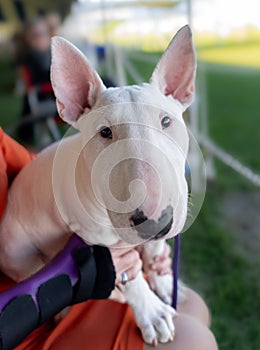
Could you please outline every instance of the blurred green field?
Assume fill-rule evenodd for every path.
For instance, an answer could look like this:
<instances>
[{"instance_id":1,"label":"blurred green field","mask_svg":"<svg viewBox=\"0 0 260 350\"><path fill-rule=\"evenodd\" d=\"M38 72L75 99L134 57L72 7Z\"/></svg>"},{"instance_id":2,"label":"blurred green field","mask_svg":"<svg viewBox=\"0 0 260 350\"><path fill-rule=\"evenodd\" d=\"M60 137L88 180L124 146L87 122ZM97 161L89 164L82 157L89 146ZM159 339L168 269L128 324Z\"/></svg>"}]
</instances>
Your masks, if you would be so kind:
<instances>
[{"instance_id":1,"label":"blurred green field","mask_svg":"<svg viewBox=\"0 0 260 350\"><path fill-rule=\"evenodd\" d=\"M239 47L221 47L211 48L199 51L198 55L199 59L204 61L211 62L216 62L224 64L228 64L248 67L249 63L253 67L260 67L260 45L253 44L245 47L237 46Z\"/></svg>"},{"instance_id":2,"label":"blurred green field","mask_svg":"<svg viewBox=\"0 0 260 350\"><path fill-rule=\"evenodd\" d=\"M251 237L249 228L249 214L254 214L258 216L259 209L247 200L257 193L260 197L260 191L230 169L216 160L214 163L217 171L217 176L214 182L208 185L205 201L200 214L190 229L182 235L182 249L181 270L184 281L202 294L207 302L212 313L212 329L216 336L220 350L260 350L260 284L259 280L260 246L260 228L254 227L257 232ZM228 47L219 49L212 48L199 52L199 57L210 62L199 64L199 80L202 68L207 88L204 97L208 106L210 136L222 147L260 174L260 101L259 97L260 85L260 70L251 68L255 65L255 58L260 52L249 53L245 52L243 56L243 67L237 49L241 51L241 47L234 50ZM10 64L2 62L0 68L1 73L0 90L0 125L7 126L19 116L20 100L13 94L14 80L14 73L10 73ZM245 227L236 226L230 223L229 216L223 210L226 197L235 193L239 193L242 203L246 197L248 205L237 221L244 219L243 223ZM141 64L134 57L134 53L129 53L130 59L147 82L154 66L147 60L147 64ZM240 65L234 68L223 64L230 64L232 55L239 58L235 63ZM251 247L245 243L243 232L250 239L254 237Z\"/></svg>"}]
</instances>

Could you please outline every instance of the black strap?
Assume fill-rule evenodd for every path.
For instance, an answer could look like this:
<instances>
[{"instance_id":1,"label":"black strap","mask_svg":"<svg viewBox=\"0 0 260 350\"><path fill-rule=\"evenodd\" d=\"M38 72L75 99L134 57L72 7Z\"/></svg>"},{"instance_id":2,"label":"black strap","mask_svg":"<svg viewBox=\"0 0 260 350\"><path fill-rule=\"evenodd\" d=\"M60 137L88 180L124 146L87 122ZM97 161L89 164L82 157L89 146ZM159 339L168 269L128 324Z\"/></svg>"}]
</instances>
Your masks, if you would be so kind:
<instances>
[{"instance_id":1,"label":"black strap","mask_svg":"<svg viewBox=\"0 0 260 350\"><path fill-rule=\"evenodd\" d=\"M62 310L65 307L71 304L73 293L73 288L71 284L70 280L68 276L64 274L65 275L60 275L56 277L49 280L39 287L37 294L37 298L39 309L39 325L40 325L52 318L56 314Z\"/></svg>"},{"instance_id":2,"label":"black strap","mask_svg":"<svg viewBox=\"0 0 260 350\"><path fill-rule=\"evenodd\" d=\"M74 288L73 295L72 303L74 304L79 303L88 299L92 297L95 280L97 276L97 271L95 259L93 253L93 249L88 246L83 247L79 248L73 252L73 258L77 265L79 273L79 279Z\"/></svg>"},{"instance_id":3,"label":"black strap","mask_svg":"<svg viewBox=\"0 0 260 350\"><path fill-rule=\"evenodd\" d=\"M93 287L93 292L91 298L94 299L105 299L109 297L115 286L116 274L112 259L110 252L106 247L98 246L94 246L93 248L96 265L97 271L94 288Z\"/></svg>"},{"instance_id":4,"label":"black strap","mask_svg":"<svg viewBox=\"0 0 260 350\"><path fill-rule=\"evenodd\" d=\"M37 326L39 321L39 314L37 309L35 303L30 295L23 295L18 297L6 306L6 307L0 316L0 350L10 350L12 349L23 340L25 336L35 329L35 326Z\"/></svg>"},{"instance_id":5,"label":"black strap","mask_svg":"<svg viewBox=\"0 0 260 350\"><path fill-rule=\"evenodd\" d=\"M94 246L92 247L87 246L77 249L73 254L74 260L75 260L79 269L80 275L78 283L74 286L74 294L73 303L78 303L87 299L105 299L109 297L111 293L114 288L115 283L116 275L111 255L109 249L105 247L99 246Z\"/></svg>"}]
</instances>

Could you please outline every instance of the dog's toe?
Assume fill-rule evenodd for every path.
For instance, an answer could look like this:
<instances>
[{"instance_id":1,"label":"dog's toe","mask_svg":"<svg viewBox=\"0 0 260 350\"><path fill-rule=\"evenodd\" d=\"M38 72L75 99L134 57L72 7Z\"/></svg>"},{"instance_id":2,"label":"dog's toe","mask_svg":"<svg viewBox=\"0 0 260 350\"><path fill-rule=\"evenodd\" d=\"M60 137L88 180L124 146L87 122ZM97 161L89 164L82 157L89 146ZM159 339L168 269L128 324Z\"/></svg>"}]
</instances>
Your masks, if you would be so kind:
<instances>
[{"instance_id":1,"label":"dog's toe","mask_svg":"<svg viewBox=\"0 0 260 350\"><path fill-rule=\"evenodd\" d=\"M149 322L149 323L142 325L139 326L144 340L146 343L154 345L155 340L156 341L158 345L157 335L154 326L153 328L153 324Z\"/></svg>"},{"instance_id":2,"label":"dog's toe","mask_svg":"<svg viewBox=\"0 0 260 350\"><path fill-rule=\"evenodd\" d=\"M174 336L175 329L173 321L173 316L175 316L171 314L173 313L166 313L164 316L165 321L169 330L172 336L173 334Z\"/></svg>"},{"instance_id":3,"label":"dog's toe","mask_svg":"<svg viewBox=\"0 0 260 350\"><path fill-rule=\"evenodd\" d=\"M155 344L155 342L165 343L173 340L174 330L173 318L176 313L174 309L169 306L164 304L160 300L159 302L157 312L153 314L151 318L143 319L138 322L144 341L149 344Z\"/></svg>"},{"instance_id":4,"label":"dog's toe","mask_svg":"<svg viewBox=\"0 0 260 350\"><path fill-rule=\"evenodd\" d=\"M155 292L164 303L171 305L172 299L172 287L173 283L172 279L172 275L164 275L160 276L153 272L149 274L149 282L153 285L153 289Z\"/></svg>"},{"instance_id":5,"label":"dog's toe","mask_svg":"<svg viewBox=\"0 0 260 350\"><path fill-rule=\"evenodd\" d=\"M166 320L162 318L158 318L155 323L155 325L154 325L157 332L157 335L159 342L164 343L168 342L171 336L171 332L167 325Z\"/></svg>"}]
</instances>

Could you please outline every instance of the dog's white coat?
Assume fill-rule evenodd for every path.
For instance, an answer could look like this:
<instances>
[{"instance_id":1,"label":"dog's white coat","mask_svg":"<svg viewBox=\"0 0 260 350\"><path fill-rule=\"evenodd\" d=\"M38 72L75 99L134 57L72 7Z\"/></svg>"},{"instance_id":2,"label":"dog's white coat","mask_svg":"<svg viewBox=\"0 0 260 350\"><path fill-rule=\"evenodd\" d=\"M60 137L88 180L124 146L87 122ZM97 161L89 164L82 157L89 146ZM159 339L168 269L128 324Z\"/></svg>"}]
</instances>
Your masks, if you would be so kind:
<instances>
[{"instance_id":1,"label":"dog's white coat","mask_svg":"<svg viewBox=\"0 0 260 350\"><path fill-rule=\"evenodd\" d=\"M150 83L139 86L106 89L98 75L91 68L81 53L64 39L56 38L53 43L52 82L57 99L58 110L62 118L81 131L77 134L51 146L39 154L36 159L23 169L15 180L10 190L7 209L0 227L0 266L3 271L16 280L21 280L39 269L57 253L64 246L73 231L86 241L95 244L111 245L120 240L137 243L141 240L136 230L130 226L129 215L136 207L136 203L140 203L139 207L149 219L158 220L162 211L170 204L173 208L173 226L167 237L172 237L181 231L185 221L187 210L187 187L184 173L185 163L188 147L188 137L182 117L183 110L191 103L194 89L195 69L195 56L190 33L190 29L186 26L178 32L155 69ZM160 276L150 272L149 279L160 299L152 291L140 273L136 279L126 284L123 288L127 302L131 305L145 342L152 343L156 341L165 342L171 339L174 329L172 318L175 312L170 306L172 280L171 276ZM144 246L144 258L148 263L156 255L161 254L164 248L164 240L151 241ZM102 139L98 132L102 126L109 126L113 131L113 140ZM166 114L172 118L172 126L162 131L161 120ZM113 159L126 161L117 164L111 172L112 181L107 183L107 172L113 168ZM132 185L132 193L128 192Z\"/></svg>"}]
</instances>

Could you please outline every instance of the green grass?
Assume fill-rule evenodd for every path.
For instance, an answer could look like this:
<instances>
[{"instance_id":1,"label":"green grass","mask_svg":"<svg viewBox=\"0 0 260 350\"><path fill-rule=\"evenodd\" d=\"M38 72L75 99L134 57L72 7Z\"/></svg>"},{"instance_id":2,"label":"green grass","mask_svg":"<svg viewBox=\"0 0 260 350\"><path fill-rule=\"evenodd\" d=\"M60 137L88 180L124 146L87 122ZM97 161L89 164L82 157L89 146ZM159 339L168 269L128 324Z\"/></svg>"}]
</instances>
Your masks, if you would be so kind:
<instances>
[{"instance_id":1,"label":"green grass","mask_svg":"<svg viewBox=\"0 0 260 350\"><path fill-rule=\"evenodd\" d=\"M206 78L207 88L209 123L210 133L215 141L242 161L255 168L260 172L260 157L256 157L255 150L260 149L260 139L257 132L259 129L260 105L258 92L260 88L260 70L255 71L239 69L222 70L213 66L208 66Z\"/></svg>"},{"instance_id":2,"label":"green grass","mask_svg":"<svg viewBox=\"0 0 260 350\"><path fill-rule=\"evenodd\" d=\"M10 62L10 58L0 58L0 70L1 74L0 83L0 126L5 127L11 124L16 120L17 120L21 109L21 99L15 92L15 81L16 73L15 68Z\"/></svg>"},{"instance_id":3,"label":"green grass","mask_svg":"<svg viewBox=\"0 0 260 350\"><path fill-rule=\"evenodd\" d=\"M217 339L220 350L260 350L260 334L259 330L260 314L259 257L252 256L251 252L245 249L238 235L222 217L220 210L223 196L234 191L243 191L250 194L256 189L232 170L216 160L217 177L214 183L208 186L205 201L200 214L190 229L182 235L182 246L181 273L185 282L203 295L212 313L212 329ZM222 47L219 55L214 55L214 63L205 65L207 89L205 98L208 106L210 136L223 148L260 173L260 159L259 155L260 145L260 104L259 100L260 82L260 71L240 67L234 68L217 64L224 52ZM19 112L19 99L13 95L13 82L14 72L10 73L10 69L6 63L0 83L0 124L7 125L16 118ZM141 64L133 59L133 64L147 82L154 68L152 63ZM247 56L247 65L252 67L252 60ZM206 48L212 52L216 49ZM226 54L230 49L228 44Z\"/></svg>"},{"instance_id":4,"label":"green grass","mask_svg":"<svg viewBox=\"0 0 260 350\"><path fill-rule=\"evenodd\" d=\"M12 94L8 93L4 93L0 92L0 124L2 127L6 127L13 123L18 118L21 108L21 99L13 93Z\"/></svg>"}]
</instances>

